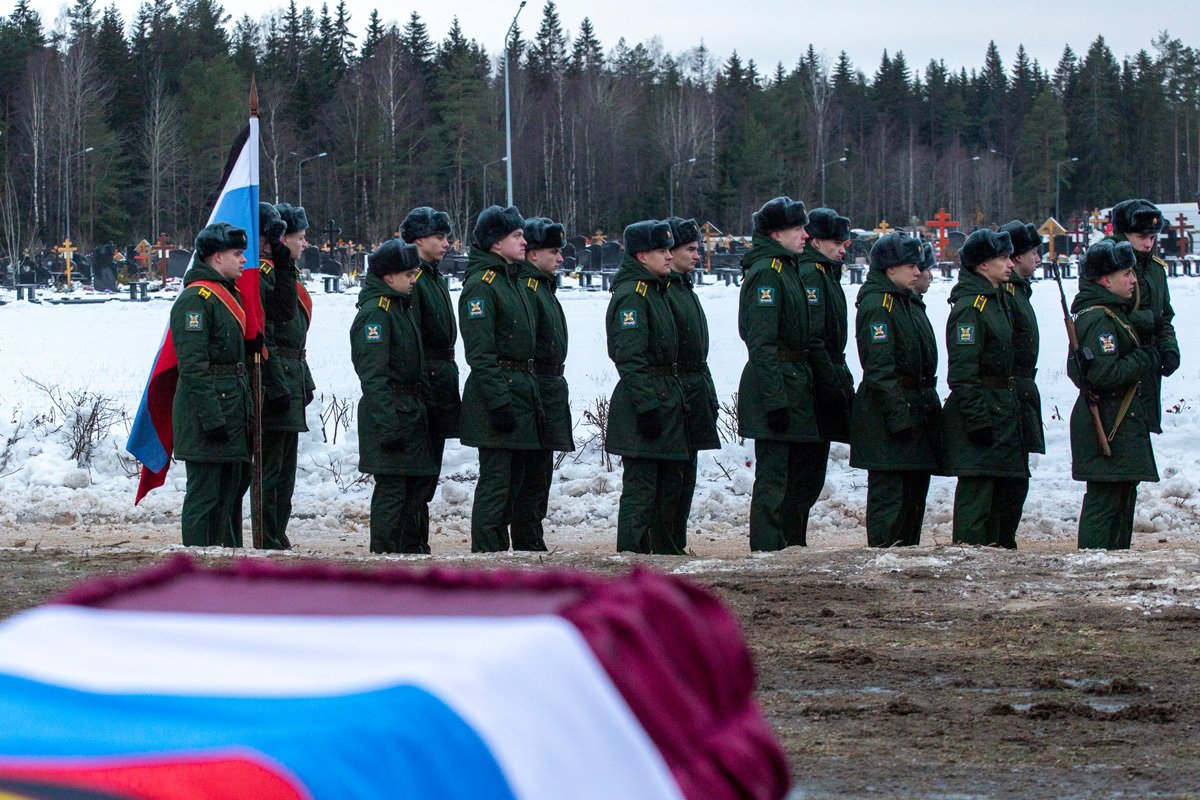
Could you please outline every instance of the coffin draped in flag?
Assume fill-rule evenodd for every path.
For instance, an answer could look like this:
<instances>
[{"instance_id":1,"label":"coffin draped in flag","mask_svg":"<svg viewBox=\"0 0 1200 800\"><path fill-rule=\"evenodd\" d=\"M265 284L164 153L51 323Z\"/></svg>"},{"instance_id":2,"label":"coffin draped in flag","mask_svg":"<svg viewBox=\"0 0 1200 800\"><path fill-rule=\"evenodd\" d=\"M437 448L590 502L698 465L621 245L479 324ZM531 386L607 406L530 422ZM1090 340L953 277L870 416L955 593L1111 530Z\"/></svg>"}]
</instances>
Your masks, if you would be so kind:
<instances>
[{"instance_id":1,"label":"coffin draped in flag","mask_svg":"<svg viewBox=\"0 0 1200 800\"><path fill-rule=\"evenodd\" d=\"M227 222L246 231L249 245L245 252L246 266L237 282L246 318L246 340L253 340L261 336L263 319L258 280L259 125L257 117L251 117L233 143L207 224ZM127 441L126 450L142 464L135 504L165 481L173 449L172 406L178 380L178 362L169 328L156 356Z\"/></svg>"},{"instance_id":2,"label":"coffin draped in flag","mask_svg":"<svg viewBox=\"0 0 1200 800\"><path fill-rule=\"evenodd\" d=\"M753 699L753 668L736 622L712 595L681 580L639 570L619 580L566 572L411 570L353 571L330 567L286 568L243 561L236 566L203 569L182 557L140 576L87 583L59 602L19 614L0 626L0 796L107 798L358 798L562 800L784 798L789 786L786 760Z\"/></svg>"}]
</instances>

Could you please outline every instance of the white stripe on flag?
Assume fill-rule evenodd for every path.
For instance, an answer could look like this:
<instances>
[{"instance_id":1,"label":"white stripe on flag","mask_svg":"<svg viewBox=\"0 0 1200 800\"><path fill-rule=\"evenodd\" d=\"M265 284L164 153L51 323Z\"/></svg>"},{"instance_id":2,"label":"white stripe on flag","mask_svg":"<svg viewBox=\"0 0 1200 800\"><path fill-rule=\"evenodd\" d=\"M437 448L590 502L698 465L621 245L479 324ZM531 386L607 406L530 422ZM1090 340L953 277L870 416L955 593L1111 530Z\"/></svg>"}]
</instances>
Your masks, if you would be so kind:
<instances>
[{"instance_id":1,"label":"white stripe on flag","mask_svg":"<svg viewBox=\"0 0 1200 800\"><path fill-rule=\"evenodd\" d=\"M635 797L647 800L682 800L682 795L657 750L575 627L558 616L490 617L328 617L216 615L98 610L71 606L45 606L15 616L0 627L0 672L92 692L238 697L332 696L404 684L420 686L440 697L474 727L495 755L520 800ZM271 676L269 681L252 680L255 675Z\"/></svg>"}]
</instances>

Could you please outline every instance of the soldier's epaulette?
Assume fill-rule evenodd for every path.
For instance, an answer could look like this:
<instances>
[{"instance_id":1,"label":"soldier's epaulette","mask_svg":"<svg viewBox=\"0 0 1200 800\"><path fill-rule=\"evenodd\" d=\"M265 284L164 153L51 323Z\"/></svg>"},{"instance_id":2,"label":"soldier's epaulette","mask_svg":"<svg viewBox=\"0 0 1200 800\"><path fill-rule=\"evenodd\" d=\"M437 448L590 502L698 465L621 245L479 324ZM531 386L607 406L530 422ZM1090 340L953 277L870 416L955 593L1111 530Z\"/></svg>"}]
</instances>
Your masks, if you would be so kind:
<instances>
[{"instance_id":1,"label":"soldier's epaulette","mask_svg":"<svg viewBox=\"0 0 1200 800\"><path fill-rule=\"evenodd\" d=\"M424 271L418 268L416 276L414 279L414 286L416 282L420 280L420 279L424 273Z\"/></svg>"},{"instance_id":2,"label":"soldier's epaulette","mask_svg":"<svg viewBox=\"0 0 1200 800\"><path fill-rule=\"evenodd\" d=\"M201 298L207 300L212 296L212 292L208 289L204 287L198 287L198 293Z\"/></svg>"},{"instance_id":3,"label":"soldier's epaulette","mask_svg":"<svg viewBox=\"0 0 1200 800\"><path fill-rule=\"evenodd\" d=\"M648 284L644 281L639 280L636 284L635 289L636 293L644 297L645 297L648 291Z\"/></svg>"},{"instance_id":4,"label":"soldier's epaulette","mask_svg":"<svg viewBox=\"0 0 1200 800\"><path fill-rule=\"evenodd\" d=\"M1165 269L1169 266L1166 261L1157 256L1152 256L1152 260L1159 265Z\"/></svg>"},{"instance_id":5,"label":"soldier's epaulette","mask_svg":"<svg viewBox=\"0 0 1200 800\"><path fill-rule=\"evenodd\" d=\"M527 287L536 292L538 289L540 282L532 277L527 277Z\"/></svg>"},{"instance_id":6,"label":"soldier's epaulette","mask_svg":"<svg viewBox=\"0 0 1200 800\"><path fill-rule=\"evenodd\" d=\"M882 302L882 306L887 312L891 313L894 303L893 295L889 293L885 293Z\"/></svg>"},{"instance_id":7,"label":"soldier's epaulette","mask_svg":"<svg viewBox=\"0 0 1200 800\"><path fill-rule=\"evenodd\" d=\"M1015 286L1010 283L1005 283L1005 289L1008 294L1015 296L1016 292Z\"/></svg>"},{"instance_id":8,"label":"soldier's epaulette","mask_svg":"<svg viewBox=\"0 0 1200 800\"><path fill-rule=\"evenodd\" d=\"M985 308L988 301L988 298L981 294L975 298L973 306L976 310L982 312Z\"/></svg>"},{"instance_id":9,"label":"soldier's epaulette","mask_svg":"<svg viewBox=\"0 0 1200 800\"><path fill-rule=\"evenodd\" d=\"M497 273L493 270L486 270L481 279L484 283L491 284L496 276Z\"/></svg>"},{"instance_id":10,"label":"soldier's epaulette","mask_svg":"<svg viewBox=\"0 0 1200 800\"><path fill-rule=\"evenodd\" d=\"M783 267L783 262L778 258L773 258L770 266L773 270L777 272L781 272Z\"/></svg>"},{"instance_id":11,"label":"soldier's epaulette","mask_svg":"<svg viewBox=\"0 0 1200 800\"><path fill-rule=\"evenodd\" d=\"M266 260L260 262L259 269L261 273L265 275L269 274L273 269L273 263Z\"/></svg>"},{"instance_id":12,"label":"soldier's epaulette","mask_svg":"<svg viewBox=\"0 0 1200 800\"><path fill-rule=\"evenodd\" d=\"M391 302L390 298L384 297L379 297L378 307L385 311L389 311L390 309Z\"/></svg>"},{"instance_id":13,"label":"soldier's epaulette","mask_svg":"<svg viewBox=\"0 0 1200 800\"><path fill-rule=\"evenodd\" d=\"M814 265L817 270L823 274L827 271L826 270L823 264L819 263L815 263Z\"/></svg>"}]
</instances>

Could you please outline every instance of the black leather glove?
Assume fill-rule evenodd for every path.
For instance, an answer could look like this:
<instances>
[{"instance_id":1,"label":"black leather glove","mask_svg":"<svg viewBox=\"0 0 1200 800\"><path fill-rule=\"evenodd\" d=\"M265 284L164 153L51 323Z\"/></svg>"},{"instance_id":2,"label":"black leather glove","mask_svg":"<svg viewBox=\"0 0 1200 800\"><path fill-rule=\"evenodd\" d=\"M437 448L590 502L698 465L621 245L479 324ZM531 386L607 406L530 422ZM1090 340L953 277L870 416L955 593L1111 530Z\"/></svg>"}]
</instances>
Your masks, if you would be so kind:
<instances>
[{"instance_id":1,"label":"black leather glove","mask_svg":"<svg viewBox=\"0 0 1200 800\"><path fill-rule=\"evenodd\" d=\"M1177 370L1180 365L1180 355L1174 351L1169 350L1161 352L1161 375L1165 377L1171 375Z\"/></svg>"},{"instance_id":2,"label":"black leather glove","mask_svg":"<svg viewBox=\"0 0 1200 800\"><path fill-rule=\"evenodd\" d=\"M264 337L260 334L252 339L245 341L245 352L248 358L251 358L257 354L261 355L265 344Z\"/></svg>"},{"instance_id":3,"label":"black leather glove","mask_svg":"<svg viewBox=\"0 0 1200 800\"><path fill-rule=\"evenodd\" d=\"M659 437L662 433L662 422L658 409L654 408L638 414L636 424L637 431L642 437L652 439Z\"/></svg>"},{"instance_id":4,"label":"black leather glove","mask_svg":"<svg viewBox=\"0 0 1200 800\"><path fill-rule=\"evenodd\" d=\"M892 435L897 441L906 443L912 441L915 437L915 432L913 426L907 426L892 433Z\"/></svg>"},{"instance_id":5,"label":"black leather glove","mask_svg":"<svg viewBox=\"0 0 1200 800\"><path fill-rule=\"evenodd\" d=\"M226 425L222 425L215 428L204 430L205 437L212 443L218 444L228 442L230 438L230 434Z\"/></svg>"},{"instance_id":6,"label":"black leather glove","mask_svg":"<svg viewBox=\"0 0 1200 800\"><path fill-rule=\"evenodd\" d=\"M288 394L274 398L269 398L264 400L265 410L273 414L280 415L286 414L291 405L291 398Z\"/></svg>"},{"instance_id":7,"label":"black leather glove","mask_svg":"<svg viewBox=\"0 0 1200 800\"><path fill-rule=\"evenodd\" d=\"M815 388L816 401L823 406L832 406L841 404L843 401L843 394L840 387L822 383L817 385Z\"/></svg>"},{"instance_id":8,"label":"black leather glove","mask_svg":"<svg viewBox=\"0 0 1200 800\"><path fill-rule=\"evenodd\" d=\"M973 445L984 447L991 447L995 442L994 432L991 427L972 430L967 431L968 438Z\"/></svg>"},{"instance_id":9,"label":"black leather glove","mask_svg":"<svg viewBox=\"0 0 1200 800\"><path fill-rule=\"evenodd\" d=\"M770 430L777 433L782 433L786 431L790 424L790 417L788 409L786 407L771 410L767 412L767 425Z\"/></svg>"},{"instance_id":10,"label":"black leather glove","mask_svg":"<svg viewBox=\"0 0 1200 800\"><path fill-rule=\"evenodd\" d=\"M294 265L291 258L291 253L288 247L278 240L269 242L270 254L274 266L276 270L284 271L292 269Z\"/></svg>"},{"instance_id":11,"label":"black leather glove","mask_svg":"<svg viewBox=\"0 0 1200 800\"><path fill-rule=\"evenodd\" d=\"M493 428L500 433L510 433L514 431L516 426L516 420L511 405L506 405L490 411L490 421Z\"/></svg>"},{"instance_id":12,"label":"black leather glove","mask_svg":"<svg viewBox=\"0 0 1200 800\"><path fill-rule=\"evenodd\" d=\"M380 441L380 446L382 450L395 453L401 451L405 448L405 440L399 437Z\"/></svg>"}]
</instances>

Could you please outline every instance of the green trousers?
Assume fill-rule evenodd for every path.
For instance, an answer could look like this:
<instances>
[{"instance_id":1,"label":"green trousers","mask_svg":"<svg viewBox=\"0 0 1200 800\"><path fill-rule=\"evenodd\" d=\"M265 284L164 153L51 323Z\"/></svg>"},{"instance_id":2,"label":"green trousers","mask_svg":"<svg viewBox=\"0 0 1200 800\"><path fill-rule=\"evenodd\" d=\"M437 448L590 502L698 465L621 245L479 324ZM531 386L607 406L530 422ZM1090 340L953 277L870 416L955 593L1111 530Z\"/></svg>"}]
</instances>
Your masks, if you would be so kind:
<instances>
[{"instance_id":1,"label":"green trousers","mask_svg":"<svg viewBox=\"0 0 1200 800\"><path fill-rule=\"evenodd\" d=\"M1110 482L1088 481L1081 511L1078 536L1078 548L1083 549L1129 549L1131 545L1138 482Z\"/></svg>"},{"instance_id":2,"label":"green trousers","mask_svg":"<svg viewBox=\"0 0 1200 800\"><path fill-rule=\"evenodd\" d=\"M512 529L511 545L514 550L543 551L547 550L542 534L544 511L536 513L543 484L548 487L548 478L545 473L545 451L479 448L479 476L473 502L471 526L472 552L506 552L510 545L510 525ZM514 508L524 509L518 526L512 525ZM530 522L531 516L537 516L536 525ZM543 497L540 508L545 508Z\"/></svg>"},{"instance_id":3,"label":"green trousers","mask_svg":"<svg viewBox=\"0 0 1200 800\"><path fill-rule=\"evenodd\" d=\"M809 511L817 500L824 485L829 449L829 442L797 443L766 440L755 440L755 479L750 511L750 545L752 551L780 550L790 546L806 546Z\"/></svg>"},{"instance_id":4,"label":"green trousers","mask_svg":"<svg viewBox=\"0 0 1200 800\"><path fill-rule=\"evenodd\" d=\"M188 461L186 465L186 489L181 513L182 541L185 546L209 546L242 547L242 498L249 486L250 468L248 463L215 463Z\"/></svg>"},{"instance_id":5,"label":"green trousers","mask_svg":"<svg viewBox=\"0 0 1200 800\"><path fill-rule=\"evenodd\" d=\"M672 512L668 528L672 541L671 551L685 554L687 546L688 522L693 501L697 477L697 452L691 451L689 460L670 462L677 469L678 496Z\"/></svg>"},{"instance_id":6,"label":"green trousers","mask_svg":"<svg viewBox=\"0 0 1200 800\"><path fill-rule=\"evenodd\" d=\"M540 451L529 451L522 491L512 493L510 500L510 529L514 550L546 551L543 525L548 509L548 499L553 473L553 450Z\"/></svg>"},{"instance_id":7,"label":"green trousers","mask_svg":"<svg viewBox=\"0 0 1200 800\"><path fill-rule=\"evenodd\" d=\"M622 481L622 493L619 504L617 550L623 552L681 555L686 553L675 539L673 527L676 523L680 489L680 461L626 457L622 457L623 472Z\"/></svg>"},{"instance_id":8,"label":"green trousers","mask_svg":"<svg viewBox=\"0 0 1200 800\"><path fill-rule=\"evenodd\" d=\"M925 472L872 470L868 472L868 485L866 519L868 547L915 546L919 544L931 475Z\"/></svg>"},{"instance_id":9,"label":"green trousers","mask_svg":"<svg viewBox=\"0 0 1200 800\"><path fill-rule=\"evenodd\" d=\"M418 554L430 552L427 541L423 541L416 527L417 517L416 508L422 497L419 477L395 475L375 475L370 514L370 552L375 553L401 553Z\"/></svg>"},{"instance_id":10,"label":"green trousers","mask_svg":"<svg viewBox=\"0 0 1200 800\"><path fill-rule=\"evenodd\" d=\"M262 524L264 549L287 549L291 547L286 531L290 516L295 485L297 462L298 432L263 430L263 517Z\"/></svg>"},{"instance_id":11,"label":"green trousers","mask_svg":"<svg viewBox=\"0 0 1200 800\"><path fill-rule=\"evenodd\" d=\"M953 543L1000 547L1016 550L1015 525L1009 530L1004 526L1015 517L1019 521L1029 482L1011 478L973 477L959 477L956 487L953 522Z\"/></svg>"},{"instance_id":12,"label":"green trousers","mask_svg":"<svg viewBox=\"0 0 1200 800\"><path fill-rule=\"evenodd\" d=\"M429 510L428 505L434 498L438 485L444 453L445 439L431 434L430 443L431 455L439 474L417 478L418 484L418 491L422 494L422 499L417 508L417 517L415 524L425 548L422 552L429 552L428 546L430 527Z\"/></svg>"}]
</instances>

